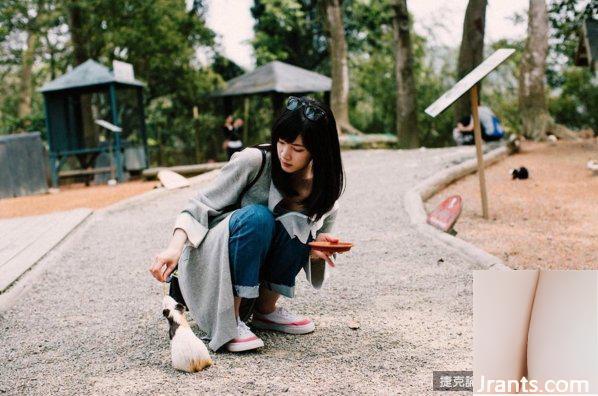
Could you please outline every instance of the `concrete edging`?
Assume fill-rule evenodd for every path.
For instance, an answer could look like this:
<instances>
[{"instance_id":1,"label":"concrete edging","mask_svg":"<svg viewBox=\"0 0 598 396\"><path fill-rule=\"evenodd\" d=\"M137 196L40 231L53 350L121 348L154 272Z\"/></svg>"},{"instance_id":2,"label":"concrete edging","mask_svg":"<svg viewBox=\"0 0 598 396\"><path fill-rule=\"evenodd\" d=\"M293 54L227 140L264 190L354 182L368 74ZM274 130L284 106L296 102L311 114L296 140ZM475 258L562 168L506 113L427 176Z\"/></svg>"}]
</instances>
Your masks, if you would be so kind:
<instances>
[{"instance_id":1,"label":"concrete edging","mask_svg":"<svg viewBox=\"0 0 598 396\"><path fill-rule=\"evenodd\" d=\"M99 213L110 212L120 210L132 204L145 202L166 193L175 190L169 190L163 187L159 187L141 194L130 197L94 211L94 213ZM220 172L220 168L225 164L221 163L219 168L206 172L188 179L190 186L185 188L191 188L199 184L212 180Z\"/></svg>"},{"instance_id":2,"label":"concrete edging","mask_svg":"<svg viewBox=\"0 0 598 396\"><path fill-rule=\"evenodd\" d=\"M437 229L426 222L427 216L424 206L424 201L428 199L449 184L465 176L477 171L477 159L473 158L443 170L421 182L406 192L403 198L405 208L414 227L423 234L438 241L456 251L468 260L481 265L488 269L505 270L512 270L498 258L474 245ZM492 164L497 162L510 154L508 147L502 146L483 155L485 168Z\"/></svg>"},{"instance_id":3,"label":"concrete edging","mask_svg":"<svg viewBox=\"0 0 598 396\"><path fill-rule=\"evenodd\" d=\"M162 187L116 202L114 204L95 210L89 209L89 213L84 220L79 223L75 227L62 237L58 243L41 257L26 271L5 290L0 295L0 314L16 303L21 295L32 287L37 279L39 279L47 270L51 268L51 264L45 262L49 257L61 254L66 248L71 247L71 238L75 232L88 227L95 222L99 220L108 213L120 210L130 205L142 203L173 190L168 190ZM218 173L221 169L217 169L198 175L189 179L190 183L190 187L212 180Z\"/></svg>"}]
</instances>

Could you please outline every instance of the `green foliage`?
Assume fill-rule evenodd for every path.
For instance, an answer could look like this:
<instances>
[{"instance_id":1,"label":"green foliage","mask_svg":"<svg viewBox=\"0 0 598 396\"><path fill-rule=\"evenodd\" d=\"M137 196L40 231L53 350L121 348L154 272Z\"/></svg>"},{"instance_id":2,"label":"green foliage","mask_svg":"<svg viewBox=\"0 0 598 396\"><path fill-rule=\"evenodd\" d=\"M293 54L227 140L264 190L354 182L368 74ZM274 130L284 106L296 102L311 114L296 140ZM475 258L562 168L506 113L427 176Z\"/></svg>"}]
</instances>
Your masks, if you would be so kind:
<instances>
[{"instance_id":1,"label":"green foliage","mask_svg":"<svg viewBox=\"0 0 598 396\"><path fill-rule=\"evenodd\" d=\"M429 48L421 37L417 37L416 43L415 74L417 93L417 109L418 121L421 132L420 141L423 146L432 147L441 147L453 144L452 136L453 122L453 115L447 110L433 119L423 111L455 83L454 77L455 69L451 59L456 59L456 53L446 48ZM423 54L435 54L431 56Z\"/></svg>"},{"instance_id":2,"label":"green foliage","mask_svg":"<svg viewBox=\"0 0 598 396\"><path fill-rule=\"evenodd\" d=\"M254 29L255 35L253 45L258 66L276 60L282 61L305 68L315 70L321 70L327 63L328 56L326 38L323 31L323 27L318 15L316 0L255 0L251 12L256 22Z\"/></svg>"},{"instance_id":3,"label":"green foliage","mask_svg":"<svg viewBox=\"0 0 598 396\"><path fill-rule=\"evenodd\" d=\"M598 16L598 3L593 1L589 1L586 7L582 7L580 2L575 0L551 0L549 7L549 21L552 29L553 49L557 52L566 56L571 60L573 59L576 51L579 31L584 20L591 18L596 19Z\"/></svg>"},{"instance_id":4,"label":"green foliage","mask_svg":"<svg viewBox=\"0 0 598 396\"><path fill-rule=\"evenodd\" d=\"M595 131L598 131L598 114L595 109L598 109L598 90L596 85L596 81L592 81L592 75L589 69L574 67L570 67L563 72L563 83L559 91L550 97L549 102L549 109L556 122L563 124L573 129L584 128L591 128Z\"/></svg>"},{"instance_id":5,"label":"green foliage","mask_svg":"<svg viewBox=\"0 0 598 396\"><path fill-rule=\"evenodd\" d=\"M387 1L377 0L362 0L351 3L349 23L348 46L352 49L350 57L351 65L351 83L350 110L351 122L359 129L368 133L396 133L396 85L394 51L394 41L392 27L392 12ZM428 117L423 110L455 82L452 77L451 53L445 48L434 48L429 46L424 37L417 35L412 31L414 71L417 93L418 122L422 131L421 141L424 146L443 146L451 143L452 120L449 114L443 114L435 118Z\"/></svg>"},{"instance_id":6,"label":"green foliage","mask_svg":"<svg viewBox=\"0 0 598 396\"><path fill-rule=\"evenodd\" d=\"M598 131L598 122L595 110L598 105L598 91L596 82L588 69L573 66L576 53L580 38L580 31L583 21L589 18L598 18L598 3L590 0L584 8L581 3L574 0L551 0L549 7L549 18L551 29L550 51L548 60L547 75L548 84L552 88L552 92L549 96L549 111L557 123L561 123L573 129L588 128Z\"/></svg>"},{"instance_id":7,"label":"green foliage","mask_svg":"<svg viewBox=\"0 0 598 396\"><path fill-rule=\"evenodd\" d=\"M226 81L241 75L245 73L242 67L241 67L231 60L217 53L214 57L211 67L214 72L218 74Z\"/></svg>"},{"instance_id":8,"label":"green foliage","mask_svg":"<svg viewBox=\"0 0 598 396\"><path fill-rule=\"evenodd\" d=\"M114 59L133 63L137 78L147 83L145 94L151 165L170 165L196 162L195 134L199 127L203 159L224 160L221 126L224 118L222 100L209 97L209 93L221 87L223 82L244 73L243 69L215 51L214 33L205 25L203 1L161 0L0 0L0 134L24 130L45 132L43 98L36 90L46 82L66 72L78 57L74 46L75 38L84 45L79 49L89 57L109 66ZM366 133L396 133L396 89L392 11L387 0L354 0L342 2L351 78L350 115L352 124ZM547 75L552 94L549 101L549 108L556 121L572 128L591 127L597 131L597 84L588 70L571 67L571 61L577 45L576 33L583 18L596 17L597 3L589 2L587 7L581 7L573 0L552 0L549 4L551 29L551 53ZM273 60L280 60L328 75L330 70L327 40L323 29L322 16L316 0L255 0L251 12L256 21L253 44L258 66ZM455 83L456 49L432 45L431 35L419 36L412 31L414 74L417 92L417 115L422 134L420 141L427 146L443 146L452 144L453 117L447 111L434 119L426 115L424 109ZM517 107L518 68L524 41L502 40L490 45L491 49L502 47L517 48L516 54L483 81L482 102L493 109L508 131L516 131L521 127ZM251 96L249 102L248 139L243 143L251 145L268 141L272 119L272 102L269 96ZM35 33L35 59L32 81L34 87L31 116L21 120L17 115L23 56L27 33ZM125 92L118 92L123 127L129 131L140 130L136 109L136 97ZM198 48L209 48L214 54L211 66L199 66L195 54ZM244 117L244 98L232 98L235 117ZM72 15L75 10L80 14L80 28L72 30ZM199 120L193 120L193 106L199 108ZM136 135L129 132L125 139L134 140Z\"/></svg>"},{"instance_id":9,"label":"green foliage","mask_svg":"<svg viewBox=\"0 0 598 396\"><path fill-rule=\"evenodd\" d=\"M205 26L202 1L195 0L189 9L181 0L158 0L150 2L143 0L54 0L22 1L8 0L0 4L0 52L3 61L0 65L0 74L4 77L0 86L0 133L11 133L23 129L45 131L42 95L34 91L32 99L33 113L30 120L17 118L18 90L23 30L34 29L40 37L36 66L34 70L34 86L36 90L47 81L66 72L68 66L75 66L75 50L73 40L75 34L83 45L81 49L87 56L109 66L116 59L133 64L137 78L147 83L147 89L144 94L147 103L152 103L154 98L168 98L171 104L169 109L159 106L147 106L146 115L150 128L149 134L156 146L181 150L181 156L160 156L166 161L194 162L194 133L192 119L192 106L200 106L200 112L215 112L214 100L207 99L207 94L221 86L223 78L211 68L198 68L195 64L195 50L200 47L214 47L214 33ZM123 128L140 130L138 120L131 110L137 110L135 98L130 98L127 92L119 92L119 103L128 106L121 108ZM73 30L70 17L73 11L79 11L81 28ZM227 70L238 71L217 56L216 66ZM44 15L53 15L45 20L35 17L39 9L45 10Z\"/></svg>"},{"instance_id":10,"label":"green foliage","mask_svg":"<svg viewBox=\"0 0 598 396\"><path fill-rule=\"evenodd\" d=\"M512 48L517 51L483 80L481 102L491 108L500 120L506 131L515 133L521 131L521 120L518 102L518 84L519 68L525 44L525 40L513 40L501 39L491 44L489 49L484 52L491 53L500 48Z\"/></svg>"}]
</instances>

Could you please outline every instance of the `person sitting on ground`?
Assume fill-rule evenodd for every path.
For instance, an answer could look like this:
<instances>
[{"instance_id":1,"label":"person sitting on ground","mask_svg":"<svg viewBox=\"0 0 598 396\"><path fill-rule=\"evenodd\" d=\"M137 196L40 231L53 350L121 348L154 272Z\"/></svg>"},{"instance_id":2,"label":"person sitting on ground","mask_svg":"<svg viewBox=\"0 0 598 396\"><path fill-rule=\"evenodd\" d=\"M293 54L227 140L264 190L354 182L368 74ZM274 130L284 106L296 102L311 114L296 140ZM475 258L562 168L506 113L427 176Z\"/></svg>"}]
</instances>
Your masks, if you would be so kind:
<instances>
[{"instance_id":1,"label":"person sitting on ground","mask_svg":"<svg viewBox=\"0 0 598 396\"><path fill-rule=\"evenodd\" d=\"M478 111L480 122L481 132L483 141L487 142L500 140L504 135L504 131L500 122L500 121L492 111L491 109L485 106L479 106ZM474 136L474 124L472 115L467 115L459 120L457 126L453 131L453 137L457 145L472 145L475 143Z\"/></svg>"}]
</instances>

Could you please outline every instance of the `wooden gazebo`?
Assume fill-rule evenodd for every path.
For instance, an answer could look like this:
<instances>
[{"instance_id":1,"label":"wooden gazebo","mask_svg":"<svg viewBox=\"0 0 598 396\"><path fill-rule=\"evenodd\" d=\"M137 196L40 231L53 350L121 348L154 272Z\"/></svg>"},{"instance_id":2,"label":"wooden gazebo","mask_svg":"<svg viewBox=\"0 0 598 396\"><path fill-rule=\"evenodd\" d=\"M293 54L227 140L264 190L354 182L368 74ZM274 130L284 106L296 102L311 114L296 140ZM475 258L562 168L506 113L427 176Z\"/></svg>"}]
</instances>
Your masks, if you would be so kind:
<instances>
[{"instance_id":1,"label":"wooden gazebo","mask_svg":"<svg viewBox=\"0 0 598 396\"><path fill-rule=\"evenodd\" d=\"M102 153L114 152L114 164L117 181L122 181L124 171L123 150L135 147L143 151L141 168L148 168L147 143L143 99L143 88L145 84L131 77L115 76L115 73L106 67L90 59L63 75L45 84L40 90L44 96L46 122L52 180L52 186L57 187L60 169L68 157L76 157L82 169L79 173L96 173L103 170L91 170L97 157ZM119 93L133 89L136 94L136 115L138 127L137 132L125 127L119 132L113 133L112 138L101 141L98 126L94 124L95 119L106 119L116 126L123 126L121 113L124 108L124 103L119 107L118 99ZM84 106L90 106L92 93L96 104L97 114L86 114L83 110Z\"/></svg>"},{"instance_id":2,"label":"wooden gazebo","mask_svg":"<svg viewBox=\"0 0 598 396\"><path fill-rule=\"evenodd\" d=\"M231 97L245 97L245 119L248 115L248 98L252 95L269 95L272 99L274 115L283 107L284 97L290 95L302 95L315 92L325 92L325 102L328 103L332 80L328 77L318 73L279 61L274 61L261 66L250 72L230 80L226 82L226 88L211 95L224 98L225 113L230 114L232 109Z\"/></svg>"}]
</instances>

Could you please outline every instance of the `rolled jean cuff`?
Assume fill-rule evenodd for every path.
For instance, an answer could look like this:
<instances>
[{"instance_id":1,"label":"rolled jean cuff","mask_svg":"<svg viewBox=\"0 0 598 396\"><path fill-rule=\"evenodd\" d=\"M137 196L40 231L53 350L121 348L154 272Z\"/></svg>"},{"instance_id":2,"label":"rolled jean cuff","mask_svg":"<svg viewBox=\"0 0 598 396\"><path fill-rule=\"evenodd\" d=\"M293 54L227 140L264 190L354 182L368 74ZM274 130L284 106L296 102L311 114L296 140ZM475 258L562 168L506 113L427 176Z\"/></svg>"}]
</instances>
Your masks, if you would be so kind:
<instances>
[{"instance_id":1,"label":"rolled jean cuff","mask_svg":"<svg viewBox=\"0 0 598 396\"><path fill-rule=\"evenodd\" d=\"M243 298L255 298L259 297L259 285L254 286L250 286L234 285L234 291L235 296Z\"/></svg>"},{"instance_id":2,"label":"rolled jean cuff","mask_svg":"<svg viewBox=\"0 0 598 396\"><path fill-rule=\"evenodd\" d=\"M268 289L284 296L288 298L293 298L295 294L294 292L295 288L294 286L290 286L279 284L272 283L267 281L262 281L262 285Z\"/></svg>"}]
</instances>

